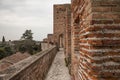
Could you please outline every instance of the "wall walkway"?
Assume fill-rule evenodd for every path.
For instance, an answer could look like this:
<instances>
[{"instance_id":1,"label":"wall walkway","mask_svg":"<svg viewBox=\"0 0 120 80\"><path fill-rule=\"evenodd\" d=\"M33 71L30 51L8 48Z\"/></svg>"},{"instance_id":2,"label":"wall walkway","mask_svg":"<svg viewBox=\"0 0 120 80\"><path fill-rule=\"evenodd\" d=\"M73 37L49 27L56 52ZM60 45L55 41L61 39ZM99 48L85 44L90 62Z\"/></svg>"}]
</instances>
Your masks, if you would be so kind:
<instances>
[{"instance_id":1,"label":"wall walkway","mask_svg":"<svg viewBox=\"0 0 120 80\"><path fill-rule=\"evenodd\" d=\"M65 55L64 57L64 52L61 48L60 51L57 53L55 58L49 71L47 76L45 80L71 80L70 77L68 69L65 64L65 59L64 61Z\"/></svg>"}]
</instances>

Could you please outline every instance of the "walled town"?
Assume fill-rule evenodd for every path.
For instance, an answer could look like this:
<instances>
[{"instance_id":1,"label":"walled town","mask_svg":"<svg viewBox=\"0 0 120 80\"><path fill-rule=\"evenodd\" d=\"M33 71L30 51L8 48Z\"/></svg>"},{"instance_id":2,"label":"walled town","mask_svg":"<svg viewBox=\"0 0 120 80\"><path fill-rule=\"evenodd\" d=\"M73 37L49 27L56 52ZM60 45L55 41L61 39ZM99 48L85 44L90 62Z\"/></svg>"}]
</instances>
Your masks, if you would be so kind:
<instances>
[{"instance_id":1,"label":"walled town","mask_svg":"<svg viewBox=\"0 0 120 80\"><path fill-rule=\"evenodd\" d=\"M46 39L45 37L41 43L44 50L40 52L31 56L27 54L24 59L19 62L18 62L4 70L0 71L0 80L120 80L120 27L120 0L71 0L71 4L57 4L53 5L54 12L53 13L54 16L53 21L53 34L48 34Z\"/></svg>"}]
</instances>

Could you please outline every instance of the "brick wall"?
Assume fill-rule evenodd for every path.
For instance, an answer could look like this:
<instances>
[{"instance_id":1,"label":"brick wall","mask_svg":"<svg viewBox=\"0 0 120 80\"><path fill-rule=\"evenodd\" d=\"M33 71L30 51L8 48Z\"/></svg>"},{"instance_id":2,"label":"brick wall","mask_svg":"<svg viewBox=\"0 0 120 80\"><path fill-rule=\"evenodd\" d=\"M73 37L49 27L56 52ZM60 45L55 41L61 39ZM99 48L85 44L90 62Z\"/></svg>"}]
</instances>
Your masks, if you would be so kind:
<instances>
[{"instance_id":1,"label":"brick wall","mask_svg":"<svg viewBox=\"0 0 120 80\"><path fill-rule=\"evenodd\" d=\"M64 45L65 39L65 28L67 24L66 22L66 18L68 14L67 13L68 9L70 8L70 4L57 4L55 5L54 6L54 31L53 29L54 33L54 42L58 44L59 47L65 47L65 43Z\"/></svg>"},{"instance_id":2,"label":"brick wall","mask_svg":"<svg viewBox=\"0 0 120 80\"><path fill-rule=\"evenodd\" d=\"M49 69L49 67L50 67L53 60L56 54L56 49L57 48L53 47L51 48L50 48L47 50L41 52L26 59L12 66L6 70L1 72L0 73L0 80L44 80L45 77Z\"/></svg>"},{"instance_id":3,"label":"brick wall","mask_svg":"<svg viewBox=\"0 0 120 80\"><path fill-rule=\"evenodd\" d=\"M76 32L76 35L78 35L78 41L79 41L77 45L75 44L77 41L73 39L76 39L75 34L73 34L72 35L72 40L73 44L72 49L72 68L73 72L72 77L73 75L73 80L118 80L120 79L119 75L120 75L120 53L119 55L120 51L120 35L119 37L120 31L120 0L72 0L72 28L72 33L74 33L74 28L78 28L78 32ZM77 57L75 57L76 53L74 52L75 46L79 46L76 48L79 48L79 52Z\"/></svg>"},{"instance_id":4,"label":"brick wall","mask_svg":"<svg viewBox=\"0 0 120 80\"><path fill-rule=\"evenodd\" d=\"M52 34L48 34L47 37L48 39L47 44L48 42L48 47L51 47L54 43L54 35Z\"/></svg>"},{"instance_id":5,"label":"brick wall","mask_svg":"<svg viewBox=\"0 0 120 80\"><path fill-rule=\"evenodd\" d=\"M51 42L53 43L54 41L53 37L54 38L53 34L48 34L47 36L48 40L48 43L52 43Z\"/></svg>"},{"instance_id":6,"label":"brick wall","mask_svg":"<svg viewBox=\"0 0 120 80\"><path fill-rule=\"evenodd\" d=\"M74 3L72 0L72 5L71 9L72 9L71 17L72 17L71 23L72 29L71 27L71 32L72 34L71 35L72 39L71 37L72 41L71 46L72 44L71 51L72 52L71 55L72 53L71 58L71 72L72 80L78 80L78 66L80 57L79 48L79 44L80 40L79 42L80 38L79 40L80 25L79 15L77 13L76 9L78 5L78 2L75 0L74 1Z\"/></svg>"},{"instance_id":7,"label":"brick wall","mask_svg":"<svg viewBox=\"0 0 120 80\"><path fill-rule=\"evenodd\" d=\"M69 4L56 4L58 5L54 5L54 34L55 38L54 36L55 42L57 42L59 47L61 47L61 44L64 45L62 47L64 47L64 51L65 55L66 59L65 57L66 63L66 65L70 67L71 55L71 5Z\"/></svg>"},{"instance_id":8,"label":"brick wall","mask_svg":"<svg viewBox=\"0 0 120 80\"><path fill-rule=\"evenodd\" d=\"M44 38L43 41L43 42L47 43L48 42L48 38Z\"/></svg>"},{"instance_id":9,"label":"brick wall","mask_svg":"<svg viewBox=\"0 0 120 80\"><path fill-rule=\"evenodd\" d=\"M64 40L65 38L64 47L64 51L67 63L67 67L68 65L70 68L70 64L71 60L70 62L71 56L71 6L70 3L66 9L66 24L64 34L65 35Z\"/></svg>"}]
</instances>

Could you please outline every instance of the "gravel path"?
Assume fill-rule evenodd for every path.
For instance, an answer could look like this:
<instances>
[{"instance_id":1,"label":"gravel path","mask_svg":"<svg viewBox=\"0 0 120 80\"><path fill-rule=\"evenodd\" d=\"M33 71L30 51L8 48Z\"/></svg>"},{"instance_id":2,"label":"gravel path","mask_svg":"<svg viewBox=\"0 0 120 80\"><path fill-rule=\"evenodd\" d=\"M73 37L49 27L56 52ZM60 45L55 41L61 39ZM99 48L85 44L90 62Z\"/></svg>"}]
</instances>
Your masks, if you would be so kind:
<instances>
[{"instance_id":1,"label":"gravel path","mask_svg":"<svg viewBox=\"0 0 120 80\"><path fill-rule=\"evenodd\" d=\"M45 80L71 80L70 77L68 70L68 69L65 65L65 63L64 58L65 58L63 50L60 50L57 54L53 62L51 67Z\"/></svg>"}]
</instances>

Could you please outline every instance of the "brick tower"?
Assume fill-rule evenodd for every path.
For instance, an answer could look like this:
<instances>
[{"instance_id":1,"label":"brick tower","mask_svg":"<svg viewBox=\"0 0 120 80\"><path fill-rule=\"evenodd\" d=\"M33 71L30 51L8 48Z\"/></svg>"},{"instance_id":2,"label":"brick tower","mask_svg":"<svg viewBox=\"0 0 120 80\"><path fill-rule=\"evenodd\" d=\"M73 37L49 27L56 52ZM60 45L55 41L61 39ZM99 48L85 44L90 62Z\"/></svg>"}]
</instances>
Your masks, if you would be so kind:
<instances>
[{"instance_id":1,"label":"brick tower","mask_svg":"<svg viewBox=\"0 0 120 80\"><path fill-rule=\"evenodd\" d=\"M120 0L74 0L70 1L72 2L72 72L73 80L120 80Z\"/></svg>"}]
</instances>

